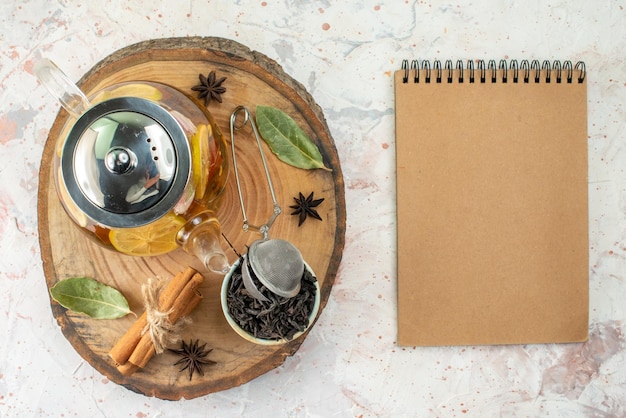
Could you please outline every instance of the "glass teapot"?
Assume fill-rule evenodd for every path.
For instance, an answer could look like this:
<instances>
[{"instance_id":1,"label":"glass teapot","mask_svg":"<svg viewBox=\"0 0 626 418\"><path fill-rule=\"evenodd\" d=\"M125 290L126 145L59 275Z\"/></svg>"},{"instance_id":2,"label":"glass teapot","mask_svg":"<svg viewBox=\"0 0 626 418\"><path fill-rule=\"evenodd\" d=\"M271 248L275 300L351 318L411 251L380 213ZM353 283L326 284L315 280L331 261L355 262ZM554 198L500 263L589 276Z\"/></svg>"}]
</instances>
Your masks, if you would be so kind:
<instances>
[{"instance_id":1,"label":"glass teapot","mask_svg":"<svg viewBox=\"0 0 626 418\"><path fill-rule=\"evenodd\" d=\"M106 87L87 98L53 62L44 60L37 64L36 73L38 78L61 103L70 116L57 139L54 158L54 177L56 189L63 207L71 219L94 240L121 253L140 256L164 254L181 246L188 252L199 257L209 270L220 273L228 272L229 265L220 245L220 227L214 213L226 184L228 169L225 140L211 114L197 102L171 86L153 82L126 82Z\"/></svg>"}]
</instances>

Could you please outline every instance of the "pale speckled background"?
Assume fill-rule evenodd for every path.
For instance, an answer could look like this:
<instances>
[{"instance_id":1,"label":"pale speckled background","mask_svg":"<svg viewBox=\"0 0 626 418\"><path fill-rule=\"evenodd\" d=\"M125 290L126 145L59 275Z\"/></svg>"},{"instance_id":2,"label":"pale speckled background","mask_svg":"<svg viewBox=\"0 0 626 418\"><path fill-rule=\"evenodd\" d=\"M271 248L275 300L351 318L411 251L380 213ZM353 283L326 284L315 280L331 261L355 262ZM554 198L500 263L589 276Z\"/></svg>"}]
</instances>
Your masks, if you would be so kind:
<instances>
[{"instance_id":1,"label":"pale speckled background","mask_svg":"<svg viewBox=\"0 0 626 418\"><path fill-rule=\"evenodd\" d=\"M438 1L301 1L291 0L217 1L28 0L1 2L0 16L0 340L0 416L133 417L250 416L328 417L417 416L474 416L626 417L626 174L626 66L626 2L622 0L446 2ZM279 368L243 386L190 401L168 402L135 394L109 381L78 356L63 336L50 311L38 245L36 202L41 151L59 107L32 75L33 65L42 55L57 61L75 81L103 57L122 47L145 39L190 35L231 38L276 60L287 73L304 85L323 109L337 146L346 183L347 229L344 257L328 305L299 351ZM495 347L401 348L396 345L394 110L392 73L404 58L523 58L585 60L588 72L590 243L590 341L584 344Z\"/></svg>"}]
</instances>

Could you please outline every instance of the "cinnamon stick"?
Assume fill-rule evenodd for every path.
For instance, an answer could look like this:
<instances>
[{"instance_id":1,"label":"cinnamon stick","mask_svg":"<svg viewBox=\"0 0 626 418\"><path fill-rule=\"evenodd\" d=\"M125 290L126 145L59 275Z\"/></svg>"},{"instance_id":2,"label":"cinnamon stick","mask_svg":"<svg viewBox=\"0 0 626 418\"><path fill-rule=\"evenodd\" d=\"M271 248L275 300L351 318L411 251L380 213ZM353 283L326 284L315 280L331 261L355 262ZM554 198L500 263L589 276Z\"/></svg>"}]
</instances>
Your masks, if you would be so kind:
<instances>
[{"instance_id":1,"label":"cinnamon stick","mask_svg":"<svg viewBox=\"0 0 626 418\"><path fill-rule=\"evenodd\" d=\"M172 311L169 316L169 321L174 324L181 318L189 314L203 298L198 289L205 278L200 274L195 273L177 297L171 307ZM149 333L145 333L141 337L134 350L128 359L128 362L137 366L142 369L155 354L155 348Z\"/></svg>"},{"instance_id":2,"label":"cinnamon stick","mask_svg":"<svg viewBox=\"0 0 626 418\"><path fill-rule=\"evenodd\" d=\"M117 369L121 374L125 376L129 376L139 369L138 366L135 365L129 362L125 362L127 363L117 365Z\"/></svg>"},{"instance_id":3,"label":"cinnamon stick","mask_svg":"<svg viewBox=\"0 0 626 418\"><path fill-rule=\"evenodd\" d=\"M144 312L135 322L131 327L120 339L109 352L109 356L114 360L118 368L126 363L136 348L139 342L142 338L142 334L147 324L147 314ZM185 271L178 273L168 284L159 296L159 304L160 310L165 311L171 310L173 306L185 287L198 272L189 266Z\"/></svg>"}]
</instances>

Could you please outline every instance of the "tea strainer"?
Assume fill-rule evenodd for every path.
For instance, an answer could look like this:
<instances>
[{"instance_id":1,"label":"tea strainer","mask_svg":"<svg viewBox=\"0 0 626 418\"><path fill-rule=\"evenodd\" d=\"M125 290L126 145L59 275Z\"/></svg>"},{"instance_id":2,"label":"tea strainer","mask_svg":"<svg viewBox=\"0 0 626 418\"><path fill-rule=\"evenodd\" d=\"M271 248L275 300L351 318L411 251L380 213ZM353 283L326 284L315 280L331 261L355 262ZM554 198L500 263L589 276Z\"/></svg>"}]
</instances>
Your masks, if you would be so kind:
<instances>
[{"instance_id":1,"label":"tea strainer","mask_svg":"<svg viewBox=\"0 0 626 418\"><path fill-rule=\"evenodd\" d=\"M255 285L250 270L251 268L258 281L274 294L288 298L296 296L300 290L301 282L305 267L303 258L299 250L292 244L285 240L269 238L269 230L277 217L282 211L277 201L258 131L248 109L243 106L237 106L231 115L230 120L230 128L233 166L235 174L237 187L243 218L243 231L253 230L262 234L262 238L253 242L244 256L241 265L243 283L247 291L255 298L264 301L268 300ZM266 177L273 204L273 211L269 220L264 224L258 226L250 224L247 217L238 170L235 148L235 132L245 127L249 122L253 132L259 149ZM243 120L238 125L237 120L239 113L243 114Z\"/></svg>"}]
</instances>

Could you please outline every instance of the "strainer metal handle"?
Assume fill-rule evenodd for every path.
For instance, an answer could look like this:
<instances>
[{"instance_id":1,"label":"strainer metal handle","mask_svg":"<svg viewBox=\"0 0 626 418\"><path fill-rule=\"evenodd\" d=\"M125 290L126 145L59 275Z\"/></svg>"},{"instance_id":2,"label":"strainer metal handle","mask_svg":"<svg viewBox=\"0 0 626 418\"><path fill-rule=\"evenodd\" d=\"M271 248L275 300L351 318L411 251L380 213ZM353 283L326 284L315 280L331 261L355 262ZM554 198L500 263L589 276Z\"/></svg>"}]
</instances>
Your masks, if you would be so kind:
<instances>
[{"instance_id":1,"label":"strainer metal handle","mask_svg":"<svg viewBox=\"0 0 626 418\"><path fill-rule=\"evenodd\" d=\"M249 259L250 266L256 277L271 293L288 298L295 296L300 291L302 276L304 272L304 262L301 254L297 248L287 241L268 238L270 228L281 211L280 207L277 202L261 142L260 137L254 122L250 120L250 112L243 106L238 106L231 115L230 122L231 143L233 158L233 163L240 203L244 220L243 228L246 232L251 229L262 233L263 239L257 240L250 245L247 255L248 260L243 259L242 272L243 282L250 295L260 300L267 300L256 287L252 279L247 264ZM254 133L261 156L267 180L273 203L273 212L270 218L265 224L258 226L250 224L246 214L238 170L235 148L234 132L244 127L249 121ZM237 116L243 112L243 121L237 125Z\"/></svg>"},{"instance_id":2,"label":"strainer metal handle","mask_svg":"<svg viewBox=\"0 0 626 418\"><path fill-rule=\"evenodd\" d=\"M261 233L264 239L268 239L269 235L269 230L276 218L283 212L277 201L265 156L261 143L260 136L254 122L249 121L251 117L249 110L244 106L239 105L235 108L230 117L230 130L232 153L233 166L236 180L239 199L243 217L243 227L244 231L253 230ZM238 170L235 148L235 137L234 132L245 127L249 122L254 133L261 157L267 181L273 204L273 211L271 217L265 224L259 225L251 225L247 217ZM243 113L243 121L237 125L237 118L240 113Z\"/></svg>"}]
</instances>

